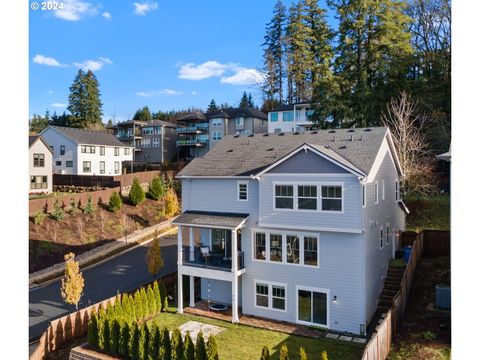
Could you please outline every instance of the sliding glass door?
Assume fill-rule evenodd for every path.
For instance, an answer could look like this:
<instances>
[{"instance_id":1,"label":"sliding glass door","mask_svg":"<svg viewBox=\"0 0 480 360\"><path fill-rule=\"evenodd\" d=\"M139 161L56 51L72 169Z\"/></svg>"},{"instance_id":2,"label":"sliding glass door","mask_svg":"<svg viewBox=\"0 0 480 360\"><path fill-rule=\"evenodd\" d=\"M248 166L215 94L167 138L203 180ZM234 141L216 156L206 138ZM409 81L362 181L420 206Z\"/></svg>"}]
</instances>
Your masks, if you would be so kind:
<instances>
[{"instance_id":1,"label":"sliding glass door","mask_svg":"<svg viewBox=\"0 0 480 360\"><path fill-rule=\"evenodd\" d=\"M307 289L297 289L297 303L298 308L297 319L298 321L314 325L328 326L328 296L327 292L318 291Z\"/></svg>"},{"instance_id":2,"label":"sliding glass door","mask_svg":"<svg viewBox=\"0 0 480 360\"><path fill-rule=\"evenodd\" d=\"M211 243L212 245L211 250L212 254L222 254L226 258L231 258L231 231L223 229L211 229Z\"/></svg>"}]
</instances>

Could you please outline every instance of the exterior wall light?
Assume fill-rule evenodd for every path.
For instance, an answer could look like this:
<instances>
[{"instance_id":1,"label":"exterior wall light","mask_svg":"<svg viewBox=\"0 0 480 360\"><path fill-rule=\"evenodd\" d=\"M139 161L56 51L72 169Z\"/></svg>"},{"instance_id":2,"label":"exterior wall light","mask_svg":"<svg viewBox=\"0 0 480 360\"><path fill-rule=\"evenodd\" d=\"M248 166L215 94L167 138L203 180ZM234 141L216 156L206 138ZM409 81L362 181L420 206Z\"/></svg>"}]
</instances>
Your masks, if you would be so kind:
<instances>
[{"instance_id":1,"label":"exterior wall light","mask_svg":"<svg viewBox=\"0 0 480 360\"><path fill-rule=\"evenodd\" d=\"M337 302L337 296L334 296L333 299L333 303L336 304Z\"/></svg>"}]
</instances>

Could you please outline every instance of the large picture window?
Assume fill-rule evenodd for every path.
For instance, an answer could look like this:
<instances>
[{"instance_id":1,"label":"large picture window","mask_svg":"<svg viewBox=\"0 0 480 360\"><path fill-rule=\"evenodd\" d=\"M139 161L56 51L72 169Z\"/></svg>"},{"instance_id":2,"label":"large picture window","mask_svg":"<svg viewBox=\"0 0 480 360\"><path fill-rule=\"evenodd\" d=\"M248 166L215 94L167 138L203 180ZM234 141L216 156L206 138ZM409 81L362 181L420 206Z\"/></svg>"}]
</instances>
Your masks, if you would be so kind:
<instances>
[{"instance_id":1,"label":"large picture window","mask_svg":"<svg viewBox=\"0 0 480 360\"><path fill-rule=\"evenodd\" d=\"M275 208L278 209L293 209L294 207L294 202L293 185L276 185L275 188Z\"/></svg>"},{"instance_id":2,"label":"large picture window","mask_svg":"<svg viewBox=\"0 0 480 360\"><path fill-rule=\"evenodd\" d=\"M342 212L342 186L322 186L322 211L335 211Z\"/></svg>"},{"instance_id":3,"label":"large picture window","mask_svg":"<svg viewBox=\"0 0 480 360\"><path fill-rule=\"evenodd\" d=\"M266 237L265 233L256 233L255 236L255 259L260 260L264 260L266 259L265 254L266 256Z\"/></svg>"},{"instance_id":4,"label":"large picture window","mask_svg":"<svg viewBox=\"0 0 480 360\"><path fill-rule=\"evenodd\" d=\"M307 210L317 210L317 187L315 186L309 186L301 185L303 186L298 186L298 209Z\"/></svg>"}]
</instances>

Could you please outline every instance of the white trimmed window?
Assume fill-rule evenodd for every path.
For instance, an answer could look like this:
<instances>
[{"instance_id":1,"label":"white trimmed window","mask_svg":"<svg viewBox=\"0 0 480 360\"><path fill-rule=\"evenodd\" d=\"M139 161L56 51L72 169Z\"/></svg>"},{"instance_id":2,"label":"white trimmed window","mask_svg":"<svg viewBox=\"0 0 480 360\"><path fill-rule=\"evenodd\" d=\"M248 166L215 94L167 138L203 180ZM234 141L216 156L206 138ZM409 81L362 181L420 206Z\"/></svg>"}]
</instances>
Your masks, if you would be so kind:
<instances>
[{"instance_id":1,"label":"white trimmed window","mask_svg":"<svg viewBox=\"0 0 480 360\"><path fill-rule=\"evenodd\" d=\"M382 179L382 200L385 200L385 181L386 180Z\"/></svg>"},{"instance_id":2,"label":"white trimmed window","mask_svg":"<svg viewBox=\"0 0 480 360\"><path fill-rule=\"evenodd\" d=\"M258 281L254 280L255 288L255 305L258 307L269 308L267 309L286 311L286 285L284 284L273 283L265 281Z\"/></svg>"},{"instance_id":3,"label":"white trimmed window","mask_svg":"<svg viewBox=\"0 0 480 360\"><path fill-rule=\"evenodd\" d=\"M99 147L100 149L100 155L103 156L105 155L105 146L101 146Z\"/></svg>"},{"instance_id":4,"label":"white trimmed window","mask_svg":"<svg viewBox=\"0 0 480 360\"><path fill-rule=\"evenodd\" d=\"M318 264L318 241L317 237L305 236L304 237L304 258L303 260L305 265L317 266Z\"/></svg>"},{"instance_id":5,"label":"white trimmed window","mask_svg":"<svg viewBox=\"0 0 480 360\"><path fill-rule=\"evenodd\" d=\"M387 246L390 242L390 235L391 237L390 231L390 227L387 223L386 228L386 244Z\"/></svg>"},{"instance_id":6,"label":"white trimmed window","mask_svg":"<svg viewBox=\"0 0 480 360\"><path fill-rule=\"evenodd\" d=\"M213 134L213 140L221 140L222 138L222 132L220 131L214 131Z\"/></svg>"},{"instance_id":7,"label":"white trimmed window","mask_svg":"<svg viewBox=\"0 0 480 360\"><path fill-rule=\"evenodd\" d=\"M255 283L256 293L256 306L268 308L269 306L269 288L268 284L262 283Z\"/></svg>"},{"instance_id":8,"label":"white trimmed window","mask_svg":"<svg viewBox=\"0 0 480 360\"><path fill-rule=\"evenodd\" d=\"M142 138L141 141L141 146L144 148L150 148L151 146L151 139L149 138Z\"/></svg>"},{"instance_id":9,"label":"white trimmed window","mask_svg":"<svg viewBox=\"0 0 480 360\"><path fill-rule=\"evenodd\" d=\"M383 249L384 245L384 231L383 227L380 227L379 236L379 241L380 249Z\"/></svg>"},{"instance_id":10,"label":"white trimmed window","mask_svg":"<svg viewBox=\"0 0 480 360\"><path fill-rule=\"evenodd\" d=\"M99 166L100 175L101 174L105 174L105 161L100 161Z\"/></svg>"},{"instance_id":11,"label":"white trimmed window","mask_svg":"<svg viewBox=\"0 0 480 360\"><path fill-rule=\"evenodd\" d=\"M119 147L114 147L114 156L118 156L120 155L120 151Z\"/></svg>"},{"instance_id":12,"label":"white trimmed window","mask_svg":"<svg viewBox=\"0 0 480 360\"><path fill-rule=\"evenodd\" d=\"M120 172L120 163L118 162L114 162L114 172L115 174L119 174Z\"/></svg>"},{"instance_id":13,"label":"white trimmed window","mask_svg":"<svg viewBox=\"0 0 480 360\"><path fill-rule=\"evenodd\" d=\"M256 260L265 260L266 258L266 234L264 233L255 233L255 250L254 254Z\"/></svg>"},{"instance_id":14,"label":"white trimmed window","mask_svg":"<svg viewBox=\"0 0 480 360\"><path fill-rule=\"evenodd\" d=\"M152 141L152 147L160 147L160 138L153 138Z\"/></svg>"},{"instance_id":15,"label":"white trimmed window","mask_svg":"<svg viewBox=\"0 0 480 360\"><path fill-rule=\"evenodd\" d=\"M244 181L246 182L238 182L237 185L237 200L242 201L247 201L248 199L248 182Z\"/></svg>"},{"instance_id":16,"label":"white trimmed window","mask_svg":"<svg viewBox=\"0 0 480 360\"><path fill-rule=\"evenodd\" d=\"M236 128L243 128L244 126L244 119L243 117L239 117L235 119Z\"/></svg>"},{"instance_id":17,"label":"white trimmed window","mask_svg":"<svg viewBox=\"0 0 480 360\"><path fill-rule=\"evenodd\" d=\"M218 127L222 126L222 119L213 119L212 122L212 127Z\"/></svg>"},{"instance_id":18,"label":"white trimmed window","mask_svg":"<svg viewBox=\"0 0 480 360\"><path fill-rule=\"evenodd\" d=\"M317 210L317 187L309 185L301 185L297 187L298 194L297 203L297 208L303 210Z\"/></svg>"},{"instance_id":19,"label":"white trimmed window","mask_svg":"<svg viewBox=\"0 0 480 360\"><path fill-rule=\"evenodd\" d=\"M270 254L270 261L273 262L282 262L283 260L283 238L282 234L269 234Z\"/></svg>"},{"instance_id":20,"label":"white trimmed window","mask_svg":"<svg viewBox=\"0 0 480 360\"><path fill-rule=\"evenodd\" d=\"M91 162L89 161L83 161L83 172L86 173L90 173L91 171Z\"/></svg>"},{"instance_id":21,"label":"white trimmed window","mask_svg":"<svg viewBox=\"0 0 480 360\"><path fill-rule=\"evenodd\" d=\"M130 148L124 148L124 155L129 155L130 153Z\"/></svg>"},{"instance_id":22,"label":"white trimmed window","mask_svg":"<svg viewBox=\"0 0 480 360\"><path fill-rule=\"evenodd\" d=\"M365 207L366 207L366 185L364 185L366 184L362 185L362 206Z\"/></svg>"},{"instance_id":23,"label":"white trimmed window","mask_svg":"<svg viewBox=\"0 0 480 360\"><path fill-rule=\"evenodd\" d=\"M331 211L342 212L342 186L322 186L321 197L322 195L322 211Z\"/></svg>"},{"instance_id":24,"label":"white trimmed window","mask_svg":"<svg viewBox=\"0 0 480 360\"><path fill-rule=\"evenodd\" d=\"M275 209L294 209L294 194L293 189L294 191L293 185L275 185Z\"/></svg>"},{"instance_id":25,"label":"white trimmed window","mask_svg":"<svg viewBox=\"0 0 480 360\"><path fill-rule=\"evenodd\" d=\"M375 182L374 185L374 200L375 204L378 204L379 192L378 186L378 182Z\"/></svg>"},{"instance_id":26,"label":"white trimmed window","mask_svg":"<svg viewBox=\"0 0 480 360\"><path fill-rule=\"evenodd\" d=\"M399 201L400 197L399 192L399 181L397 180L395 180L395 200L396 202Z\"/></svg>"}]
</instances>

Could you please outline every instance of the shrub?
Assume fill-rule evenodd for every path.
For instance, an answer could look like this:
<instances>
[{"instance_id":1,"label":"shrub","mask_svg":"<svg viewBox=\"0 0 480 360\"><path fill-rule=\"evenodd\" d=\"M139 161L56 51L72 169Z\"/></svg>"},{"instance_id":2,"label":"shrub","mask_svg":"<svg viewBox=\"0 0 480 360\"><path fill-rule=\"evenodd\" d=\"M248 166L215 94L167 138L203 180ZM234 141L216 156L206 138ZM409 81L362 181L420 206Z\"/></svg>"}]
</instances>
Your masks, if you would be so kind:
<instances>
[{"instance_id":1,"label":"shrub","mask_svg":"<svg viewBox=\"0 0 480 360\"><path fill-rule=\"evenodd\" d=\"M55 220L59 221L63 219L65 214L65 213L62 207L59 203L58 199L56 199L53 206L52 216Z\"/></svg>"},{"instance_id":2,"label":"shrub","mask_svg":"<svg viewBox=\"0 0 480 360\"><path fill-rule=\"evenodd\" d=\"M139 359L139 348L140 330L137 324L132 324L132 327L130 333L130 338L128 350L128 356L130 359L137 360Z\"/></svg>"},{"instance_id":3,"label":"shrub","mask_svg":"<svg viewBox=\"0 0 480 360\"><path fill-rule=\"evenodd\" d=\"M299 359L302 360L307 360L307 356L305 351L303 347L300 347L299 354Z\"/></svg>"},{"instance_id":4,"label":"shrub","mask_svg":"<svg viewBox=\"0 0 480 360\"><path fill-rule=\"evenodd\" d=\"M98 320L97 315L93 312L92 312L88 325L87 336L87 340L88 344L94 348L98 348Z\"/></svg>"},{"instance_id":5,"label":"shrub","mask_svg":"<svg viewBox=\"0 0 480 360\"><path fill-rule=\"evenodd\" d=\"M102 351L109 352L110 350L110 321L107 317L103 317L105 318L101 319L102 325L102 330L99 334L99 347Z\"/></svg>"},{"instance_id":6,"label":"shrub","mask_svg":"<svg viewBox=\"0 0 480 360\"><path fill-rule=\"evenodd\" d=\"M41 209L40 211L36 212L34 216L33 221L35 225L41 225L47 216Z\"/></svg>"},{"instance_id":7,"label":"shrub","mask_svg":"<svg viewBox=\"0 0 480 360\"><path fill-rule=\"evenodd\" d=\"M152 181L149 186L148 193L149 197L153 199L154 200L158 200L164 196L166 192L167 187L165 182L164 177L156 176Z\"/></svg>"},{"instance_id":8,"label":"shrub","mask_svg":"<svg viewBox=\"0 0 480 360\"><path fill-rule=\"evenodd\" d=\"M280 349L279 358L279 360L289 360L288 349L289 348L285 345L287 344L283 344Z\"/></svg>"},{"instance_id":9,"label":"shrub","mask_svg":"<svg viewBox=\"0 0 480 360\"><path fill-rule=\"evenodd\" d=\"M120 195L116 192L113 192L110 197L109 200L109 211L114 212L116 212L120 210L122 206L122 199Z\"/></svg>"},{"instance_id":10,"label":"shrub","mask_svg":"<svg viewBox=\"0 0 480 360\"><path fill-rule=\"evenodd\" d=\"M187 331L185 336L184 343L184 359L187 360L195 360L195 348L192 340L189 331Z\"/></svg>"},{"instance_id":11,"label":"shrub","mask_svg":"<svg viewBox=\"0 0 480 360\"><path fill-rule=\"evenodd\" d=\"M124 322L121 326L121 327L118 350L118 354L124 356L128 356L129 351L130 335L130 326L128 322Z\"/></svg>"},{"instance_id":12,"label":"shrub","mask_svg":"<svg viewBox=\"0 0 480 360\"><path fill-rule=\"evenodd\" d=\"M149 329L146 323L144 323L144 325L140 328L139 343L139 359L147 359L148 353L148 346L150 333L149 335Z\"/></svg>"},{"instance_id":13,"label":"shrub","mask_svg":"<svg viewBox=\"0 0 480 360\"><path fill-rule=\"evenodd\" d=\"M116 319L115 319L110 322L110 343L109 347L110 351L113 355L117 355L119 352L120 329L120 322Z\"/></svg>"},{"instance_id":14,"label":"shrub","mask_svg":"<svg viewBox=\"0 0 480 360\"><path fill-rule=\"evenodd\" d=\"M321 360L328 360L328 356L326 351L322 351L321 354Z\"/></svg>"},{"instance_id":15,"label":"shrub","mask_svg":"<svg viewBox=\"0 0 480 360\"><path fill-rule=\"evenodd\" d=\"M267 346L264 346L262 350L262 352L260 360L270 360L270 355L269 350Z\"/></svg>"},{"instance_id":16,"label":"shrub","mask_svg":"<svg viewBox=\"0 0 480 360\"><path fill-rule=\"evenodd\" d=\"M71 198L70 201L70 206L69 213L72 215L76 214L76 213L78 209L78 205L75 199L73 198Z\"/></svg>"},{"instance_id":17,"label":"shrub","mask_svg":"<svg viewBox=\"0 0 480 360\"><path fill-rule=\"evenodd\" d=\"M163 213L166 218L169 218L177 214L180 210L180 208L177 196L173 189L169 188L171 189L168 189L163 199Z\"/></svg>"},{"instance_id":18,"label":"shrub","mask_svg":"<svg viewBox=\"0 0 480 360\"><path fill-rule=\"evenodd\" d=\"M182 360L183 358L183 342L181 334L179 329L175 328L172 333L171 341L172 349L172 360Z\"/></svg>"},{"instance_id":19,"label":"shrub","mask_svg":"<svg viewBox=\"0 0 480 360\"><path fill-rule=\"evenodd\" d=\"M148 298L147 293L144 287L143 286L140 290L140 292L142 303L142 309L143 311L142 316L143 314L142 318L143 318L150 314L149 313Z\"/></svg>"},{"instance_id":20,"label":"shrub","mask_svg":"<svg viewBox=\"0 0 480 360\"><path fill-rule=\"evenodd\" d=\"M150 360L156 360L160 357L159 356L158 352L161 345L161 333L159 328L157 324L155 322L150 332L150 338L148 346L148 354L147 359Z\"/></svg>"},{"instance_id":21,"label":"shrub","mask_svg":"<svg viewBox=\"0 0 480 360\"><path fill-rule=\"evenodd\" d=\"M198 360L207 360L206 348L204 339L203 332L200 330L197 336L197 339L195 349L195 359Z\"/></svg>"},{"instance_id":22,"label":"shrub","mask_svg":"<svg viewBox=\"0 0 480 360\"><path fill-rule=\"evenodd\" d=\"M154 291L153 290L153 286L150 286L147 291L149 316L157 313L157 303L155 297Z\"/></svg>"},{"instance_id":23,"label":"shrub","mask_svg":"<svg viewBox=\"0 0 480 360\"><path fill-rule=\"evenodd\" d=\"M165 285L161 280L159 283L159 288L161 300L161 311L163 311L167 310L168 306L167 292L166 289Z\"/></svg>"},{"instance_id":24,"label":"shrub","mask_svg":"<svg viewBox=\"0 0 480 360\"><path fill-rule=\"evenodd\" d=\"M219 357L217 348L217 344L215 338L212 336L210 336L207 342L206 348L207 358L209 360L219 360Z\"/></svg>"},{"instance_id":25,"label":"shrub","mask_svg":"<svg viewBox=\"0 0 480 360\"><path fill-rule=\"evenodd\" d=\"M155 281L153 285L153 289L154 297L156 305L156 312L160 312L162 308L161 294L160 291L158 283L158 281Z\"/></svg>"},{"instance_id":26,"label":"shrub","mask_svg":"<svg viewBox=\"0 0 480 360\"><path fill-rule=\"evenodd\" d=\"M89 214L93 213L95 210L95 206L93 202L92 196L90 195L89 194L86 205L84 209L84 213Z\"/></svg>"},{"instance_id":27,"label":"shrub","mask_svg":"<svg viewBox=\"0 0 480 360\"><path fill-rule=\"evenodd\" d=\"M134 294L134 298L135 316L136 320L138 320L144 317L144 309L141 296L140 291L137 290Z\"/></svg>"},{"instance_id":28,"label":"shrub","mask_svg":"<svg viewBox=\"0 0 480 360\"><path fill-rule=\"evenodd\" d=\"M163 310L161 311L167 311L169 304L168 300L168 296L165 296L163 303Z\"/></svg>"},{"instance_id":29,"label":"shrub","mask_svg":"<svg viewBox=\"0 0 480 360\"><path fill-rule=\"evenodd\" d=\"M166 360L171 360L171 354L172 350L170 336L168 329L165 326L162 330L162 339L163 359Z\"/></svg>"},{"instance_id":30,"label":"shrub","mask_svg":"<svg viewBox=\"0 0 480 360\"><path fill-rule=\"evenodd\" d=\"M143 202L145 199L145 193L139 182L138 178L134 178L129 194L129 199L132 204L136 206Z\"/></svg>"}]
</instances>

